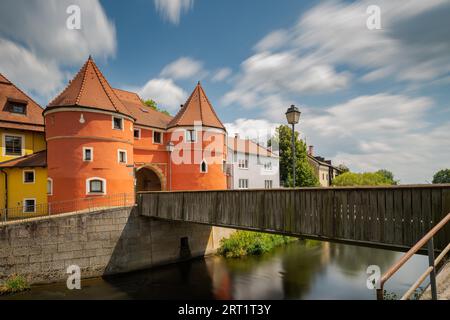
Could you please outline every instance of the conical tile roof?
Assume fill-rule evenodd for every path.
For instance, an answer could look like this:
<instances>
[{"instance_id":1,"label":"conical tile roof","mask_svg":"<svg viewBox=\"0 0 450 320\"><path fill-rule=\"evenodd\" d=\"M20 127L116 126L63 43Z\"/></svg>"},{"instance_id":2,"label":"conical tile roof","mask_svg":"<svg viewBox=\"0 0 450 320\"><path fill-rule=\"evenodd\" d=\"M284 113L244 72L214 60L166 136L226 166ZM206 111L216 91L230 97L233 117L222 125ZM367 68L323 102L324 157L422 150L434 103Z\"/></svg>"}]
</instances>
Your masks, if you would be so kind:
<instances>
[{"instance_id":1,"label":"conical tile roof","mask_svg":"<svg viewBox=\"0 0 450 320\"><path fill-rule=\"evenodd\" d=\"M168 125L168 128L179 126L193 126L195 121L201 121L203 126L218 128L226 130L224 126L220 120L215 112L204 91L199 81L194 90L186 102L175 117L172 119Z\"/></svg>"},{"instance_id":2,"label":"conical tile roof","mask_svg":"<svg viewBox=\"0 0 450 320\"><path fill-rule=\"evenodd\" d=\"M89 58L74 78L68 85L47 107L47 109L51 109L61 107L84 107L116 112L126 115L131 116L131 114L118 97L91 57Z\"/></svg>"}]
</instances>

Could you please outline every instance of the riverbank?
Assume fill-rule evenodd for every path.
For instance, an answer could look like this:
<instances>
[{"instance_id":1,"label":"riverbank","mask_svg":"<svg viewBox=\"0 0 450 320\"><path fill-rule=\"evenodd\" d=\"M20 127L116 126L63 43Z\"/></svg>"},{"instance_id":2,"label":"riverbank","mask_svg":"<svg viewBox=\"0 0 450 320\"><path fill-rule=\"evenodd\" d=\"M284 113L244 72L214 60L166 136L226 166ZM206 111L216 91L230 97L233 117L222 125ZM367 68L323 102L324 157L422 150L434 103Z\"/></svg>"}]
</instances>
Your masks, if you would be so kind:
<instances>
[{"instance_id":1,"label":"riverbank","mask_svg":"<svg viewBox=\"0 0 450 320\"><path fill-rule=\"evenodd\" d=\"M297 238L272 234L239 230L232 234L229 238L225 238L220 241L220 246L218 250L218 254L227 258L237 258L250 255L260 255L269 252L275 248L297 240Z\"/></svg>"}]
</instances>

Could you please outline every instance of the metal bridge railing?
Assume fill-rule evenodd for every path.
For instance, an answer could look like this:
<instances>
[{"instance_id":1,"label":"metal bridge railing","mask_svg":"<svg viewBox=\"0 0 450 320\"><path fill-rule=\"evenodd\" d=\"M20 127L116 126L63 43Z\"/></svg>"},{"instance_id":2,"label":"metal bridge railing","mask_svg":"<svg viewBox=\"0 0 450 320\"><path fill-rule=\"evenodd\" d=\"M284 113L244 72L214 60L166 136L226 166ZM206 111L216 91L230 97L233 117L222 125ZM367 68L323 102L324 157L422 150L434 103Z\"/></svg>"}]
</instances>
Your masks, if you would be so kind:
<instances>
[{"instance_id":1,"label":"metal bridge railing","mask_svg":"<svg viewBox=\"0 0 450 320\"><path fill-rule=\"evenodd\" d=\"M444 248L436 259L434 256L434 245L433 238L437 232L441 230L450 220L450 212L437 224L420 240L407 252L384 274L378 282L377 293L377 300L383 300L384 296L384 285L407 261L425 245L427 244L428 248L429 267L425 271L418 279L408 290L402 297L401 300L408 300L410 297L426 278L429 276L432 296L432 300L437 300L436 273L436 268L450 250L450 243Z\"/></svg>"},{"instance_id":2,"label":"metal bridge railing","mask_svg":"<svg viewBox=\"0 0 450 320\"><path fill-rule=\"evenodd\" d=\"M93 212L111 208L115 208L131 206L135 204L135 197L134 193L129 194L125 193L117 194L105 196L92 196L87 198L62 201L36 204L33 206L22 206L0 209L0 223L10 221L15 221L51 215L55 215L65 213L70 213Z\"/></svg>"}]
</instances>

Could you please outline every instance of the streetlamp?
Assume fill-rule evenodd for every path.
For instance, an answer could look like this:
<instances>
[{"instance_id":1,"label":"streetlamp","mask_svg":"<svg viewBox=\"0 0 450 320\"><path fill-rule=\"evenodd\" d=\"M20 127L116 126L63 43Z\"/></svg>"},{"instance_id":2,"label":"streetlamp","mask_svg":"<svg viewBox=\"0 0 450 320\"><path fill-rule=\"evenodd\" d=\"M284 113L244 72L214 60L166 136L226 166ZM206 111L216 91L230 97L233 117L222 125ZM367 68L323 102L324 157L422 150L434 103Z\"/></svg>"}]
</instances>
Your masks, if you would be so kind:
<instances>
[{"instance_id":1,"label":"streetlamp","mask_svg":"<svg viewBox=\"0 0 450 320\"><path fill-rule=\"evenodd\" d=\"M293 165L293 187L295 188L296 184L295 173L296 169L296 165L295 144L295 126L299 121L300 115L301 113L298 108L293 105L291 105L288 109L286 113L287 122L292 125L292 144L293 162L292 167Z\"/></svg>"},{"instance_id":2,"label":"streetlamp","mask_svg":"<svg viewBox=\"0 0 450 320\"><path fill-rule=\"evenodd\" d=\"M173 152L174 148L174 143L170 141L166 146L166 150L168 151L169 155L169 190L172 191L172 173L171 162L172 164L171 157L171 153Z\"/></svg>"}]
</instances>

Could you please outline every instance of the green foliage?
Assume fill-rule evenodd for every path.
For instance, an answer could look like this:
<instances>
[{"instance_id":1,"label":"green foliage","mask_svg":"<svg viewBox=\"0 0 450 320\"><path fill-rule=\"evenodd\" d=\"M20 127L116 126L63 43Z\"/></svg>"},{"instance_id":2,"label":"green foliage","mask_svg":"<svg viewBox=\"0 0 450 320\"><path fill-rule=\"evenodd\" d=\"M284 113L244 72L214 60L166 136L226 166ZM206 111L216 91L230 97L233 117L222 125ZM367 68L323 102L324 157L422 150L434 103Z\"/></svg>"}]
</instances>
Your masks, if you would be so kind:
<instances>
[{"instance_id":1,"label":"green foliage","mask_svg":"<svg viewBox=\"0 0 450 320\"><path fill-rule=\"evenodd\" d=\"M333 179L332 184L335 186L376 186L391 185L396 184L396 182L387 178L386 176L379 172L373 172L359 173L347 172L340 175Z\"/></svg>"},{"instance_id":2,"label":"green foliage","mask_svg":"<svg viewBox=\"0 0 450 320\"><path fill-rule=\"evenodd\" d=\"M169 112L163 109L160 109L157 105L157 104L154 100L150 99L143 101L143 103L154 110L165 114L170 116Z\"/></svg>"},{"instance_id":3,"label":"green foliage","mask_svg":"<svg viewBox=\"0 0 450 320\"><path fill-rule=\"evenodd\" d=\"M384 289L383 295L383 299L386 300L398 300L398 298L397 294L392 292L388 292L385 290Z\"/></svg>"},{"instance_id":4,"label":"green foliage","mask_svg":"<svg viewBox=\"0 0 450 320\"><path fill-rule=\"evenodd\" d=\"M394 179L394 176L392 172L385 169L380 169L382 170L379 170L375 173L378 173L382 175L386 178L387 181L391 181L393 185L397 185L398 183L399 182Z\"/></svg>"},{"instance_id":5,"label":"green foliage","mask_svg":"<svg viewBox=\"0 0 450 320\"><path fill-rule=\"evenodd\" d=\"M0 295L3 294L8 294L15 293L31 289L27 281L23 276L15 274L14 274L10 276L9 276L7 280L5 281L4 285L0 286Z\"/></svg>"},{"instance_id":6,"label":"green foliage","mask_svg":"<svg viewBox=\"0 0 450 320\"><path fill-rule=\"evenodd\" d=\"M292 144L292 131L290 127L286 125L281 125L276 129L276 133L274 139L279 145L280 157L280 179L284 182L286 186L293 186L293 179L292 175L293 171L292 166L293 161ZM296 171L296 187L306 187L319 186L319 182L311 166L308 161L307 156L306 146L304 142L300 140L298 132L295 132L295 145Z\"/></svg>"},{"instance_id":7,"label":"green foliage","mask_svg":"<svg viewBox=\"0 0 450 320\"><path fill-rule=\"evenodd\" d=\"M434 174L432 183L435 184L439 184L450 183L450 169L444 169L439 171Z\"/></svg>"},{"instance_id":8,"label":"green foliage","mask_svg":"<svg viewBox=\"0 0 450 320\"><path fill-rule=\"evenodd\" d=\"M297 240L296 238L257 232L245 231L237 231L228 238L221 240L220 247L217 253L227 258L236 258L249 255L260 255L269 251L278 246Z\"/></svg>"},{"instance_id":9,"label":"green foliage","mask_svg":"<svg viewBox=\"0 0 450 320\"><path fill-rule=\"evenodd\" d=\"M346 165L342 164L341 164L336 167L340 170L340 174L342 174L350 171L348 167Z\"/></svg>"}]
</instances>

